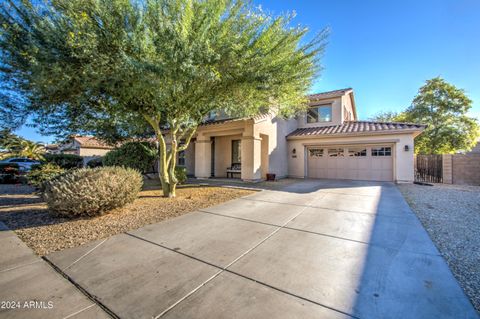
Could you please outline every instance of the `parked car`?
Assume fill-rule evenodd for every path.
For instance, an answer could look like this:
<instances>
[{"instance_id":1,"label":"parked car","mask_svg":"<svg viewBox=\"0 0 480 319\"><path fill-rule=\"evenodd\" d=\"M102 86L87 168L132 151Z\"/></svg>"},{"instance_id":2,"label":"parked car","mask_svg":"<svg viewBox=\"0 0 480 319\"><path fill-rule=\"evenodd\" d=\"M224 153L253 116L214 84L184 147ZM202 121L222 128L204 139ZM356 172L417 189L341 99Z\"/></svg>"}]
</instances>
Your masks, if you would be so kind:
<instances>
[{"instance_id":1,"label":"parked car","mask_svg":"<svg viewBox=\"0 0 480 319\"><path fill-rule=\"evenodd\" d=\"M16 157L18 158L11 158L0 161L0 163L14 163L19 165L20 170L25 171L29 171L33 165L37 165L41 164L41 162L34 160L26 158L20 158Z\"/></svg>"}]
</instances>

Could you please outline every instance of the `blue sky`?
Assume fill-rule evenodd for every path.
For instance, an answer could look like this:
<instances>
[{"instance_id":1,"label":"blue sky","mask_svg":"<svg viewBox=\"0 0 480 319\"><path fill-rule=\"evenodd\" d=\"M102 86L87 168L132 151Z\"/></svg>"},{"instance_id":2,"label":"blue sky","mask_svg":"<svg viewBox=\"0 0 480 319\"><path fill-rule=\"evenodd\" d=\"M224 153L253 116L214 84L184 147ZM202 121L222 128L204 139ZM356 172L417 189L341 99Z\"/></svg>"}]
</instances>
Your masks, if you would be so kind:
<instances>
[{"instance_id":1,"label":"blue sky","mask_svg":"<svg viewBox=\"0 0 480 319\"><path fill-rule=\"evenodd\" d=\"M274 0L254 0L255 4L262 6L263 10L276 14L295 11L297 15L293 23L308 27L313 33L329 26L331 32L329 42L323 60L324 69L311 91L316 92L351 87L355 90L357 109L360 119L367 119L380 111L400 111L408 107L418 89L427 79L440 76L460 88L464 89L469 97L474 101L471 115L480 119L480 0L404 0L400 1L372 0L344 0L324 1L304 0L300 1ZM47 142L51 141L52 137L43 137L35 133L34 129L24 127L16 133L26 138Z\"/></svg>"}]
</instances>

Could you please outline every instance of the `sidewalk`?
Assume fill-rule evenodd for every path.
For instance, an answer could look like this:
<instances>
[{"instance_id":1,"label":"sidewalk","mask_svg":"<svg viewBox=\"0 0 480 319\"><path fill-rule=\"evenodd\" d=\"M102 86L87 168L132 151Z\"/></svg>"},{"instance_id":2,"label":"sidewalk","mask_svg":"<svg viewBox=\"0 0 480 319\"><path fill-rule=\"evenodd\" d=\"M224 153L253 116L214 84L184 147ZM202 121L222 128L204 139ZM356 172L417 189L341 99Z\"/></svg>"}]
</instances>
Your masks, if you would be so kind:
<instances>
[{"instance_id":1,"label":"sidewalk","mask_svg":"<svg viewBox=\"0 0 480 319\"><path fill-rule=\"evenodd\" d=\"M0 317L4 319L9 318L70 318L74 319L89 318L111 318L100 307L87 297L71 283L57 272L45 261L33 253L16 235L0 222Z\"/></svg>"}]
</instances>

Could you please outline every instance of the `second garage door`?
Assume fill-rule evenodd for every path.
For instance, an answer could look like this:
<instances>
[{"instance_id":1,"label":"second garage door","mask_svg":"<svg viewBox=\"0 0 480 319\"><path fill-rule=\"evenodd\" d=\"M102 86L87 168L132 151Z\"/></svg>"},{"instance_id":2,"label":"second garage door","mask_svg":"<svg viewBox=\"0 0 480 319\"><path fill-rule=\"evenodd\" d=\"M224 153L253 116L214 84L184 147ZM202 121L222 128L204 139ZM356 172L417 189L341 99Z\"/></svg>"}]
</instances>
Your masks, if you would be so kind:
<instances>
[{"instance_id":1,"label":"second garage door","mask_svg":"<svg viewBox=\"0 0 480 319\"><path fill-rule=\"evenodd\" d=\"M348 147L342 146L312 146L307 149L307 177L312 178L345 179L379 181L393 181L393 157L391 145L380 145L378 146L352 146Z\"/></svg>"}]
</instances>

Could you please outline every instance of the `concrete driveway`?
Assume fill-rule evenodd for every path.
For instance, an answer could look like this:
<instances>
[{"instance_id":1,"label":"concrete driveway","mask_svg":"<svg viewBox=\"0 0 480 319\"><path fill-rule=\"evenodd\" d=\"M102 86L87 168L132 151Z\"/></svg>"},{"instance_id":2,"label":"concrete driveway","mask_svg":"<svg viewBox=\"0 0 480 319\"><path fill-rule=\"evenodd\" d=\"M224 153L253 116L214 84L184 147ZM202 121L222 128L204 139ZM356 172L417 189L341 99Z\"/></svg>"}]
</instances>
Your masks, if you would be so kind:
<instances>
[{"instance_id":1,"label":"concrete driveway","mask_svg":"<svg viewBox=\"0 0 480 319\"><path fill-rule=\"evenodd\" d=\"M48 260L112 314L121 318L380 318L479 318L421 225L393 184L349 181L306 180L287 187L281 191L263 191L249 196L103 240L47 256Z\"/></svg>"}]
</instances>

